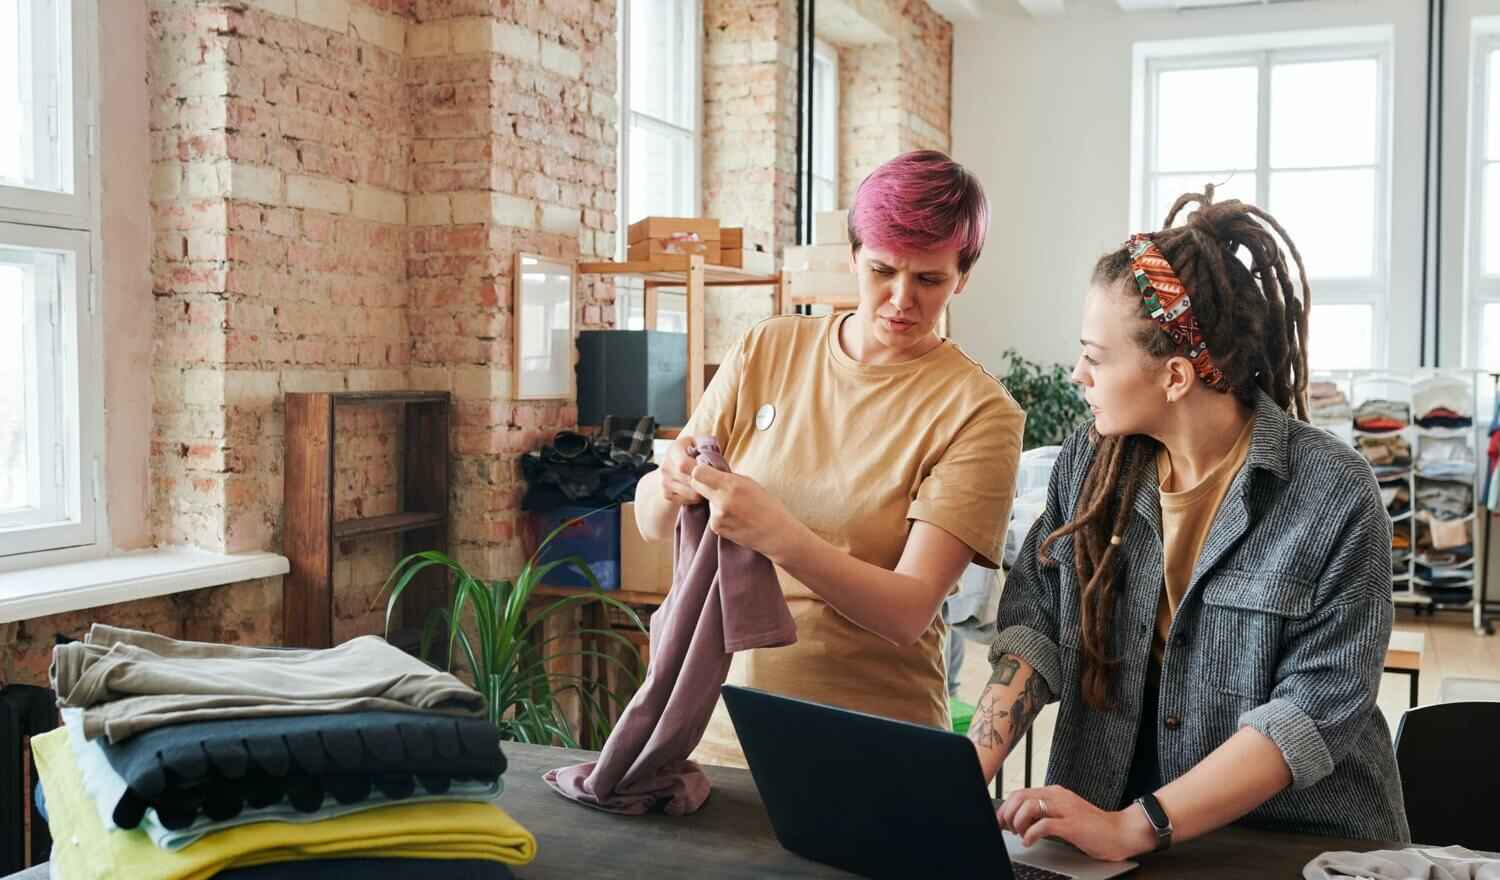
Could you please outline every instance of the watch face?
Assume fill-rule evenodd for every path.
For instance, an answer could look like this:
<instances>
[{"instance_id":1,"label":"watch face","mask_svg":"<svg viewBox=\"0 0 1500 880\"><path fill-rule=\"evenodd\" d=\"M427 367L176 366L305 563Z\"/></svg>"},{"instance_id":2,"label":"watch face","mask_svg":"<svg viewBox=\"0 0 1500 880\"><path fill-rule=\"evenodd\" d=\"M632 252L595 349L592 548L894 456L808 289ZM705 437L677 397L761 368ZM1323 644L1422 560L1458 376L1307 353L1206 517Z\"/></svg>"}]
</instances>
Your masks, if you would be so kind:
<instances>
[{"instance_id":1,"label":"watch face","mask_svg":"<svg viewBox=\"0 0 1500 880\"><path fill-rule=\"evenodd\" d=\"M1170 822L1164 811L1154 796L1143 796L1139 801L1149 820L1158 833L1163 833L1170 830Z\"/></svg>"}]
</instances>

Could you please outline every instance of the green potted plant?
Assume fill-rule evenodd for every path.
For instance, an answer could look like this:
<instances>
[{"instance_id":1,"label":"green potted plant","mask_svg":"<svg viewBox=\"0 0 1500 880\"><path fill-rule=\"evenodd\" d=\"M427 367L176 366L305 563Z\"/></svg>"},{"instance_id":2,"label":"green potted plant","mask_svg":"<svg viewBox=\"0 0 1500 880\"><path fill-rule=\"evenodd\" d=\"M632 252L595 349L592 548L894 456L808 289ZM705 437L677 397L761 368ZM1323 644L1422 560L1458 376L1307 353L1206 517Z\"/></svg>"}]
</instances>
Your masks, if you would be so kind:
<instances>
[{"instance_id":1,"label":"green potted plant","mask_svg":"<svg viewBox=\"0 0 1500 880\"><path fill-rule=\"evenodd\" d=\"M1006 372L999 378L1026 413L1023 449L1061 444L1073 430L1088 420L1089 408L1070 379L1070 368L1059 364L1044 366L1026 359L1012 348L1004 353Z\"/></svg>"},{"instance_id":2,"label":"green potted plant","mask_svg":"<svg viewBox=\"0 0 1500 880\"><path fill-rule=\"evenodd\" d=\"M552 615L587 601L600 601L623 612L638 629L647 631L633 609L604 593L586 562L577 555L541 563L542 552L557 535L581 517L559 525L542 542L514 580L484 581L442 552L428 551L411 554L398 562L381 591L391 590L384 621L388 637L398 599L419 572L435 566L445 568L453 581L448 607L432 609L423 627L419 654L428 662L434 636L446 629L448 647L443 668L451 669L456 648L461 651L478 691L483 695L489 720L498 727L502 739L532 743L557 743L574 749L584 742L602 743L611 730L609 705L624 706L625 699L604 686L572 673L548 671L550 661L574 657L594 657L618 667L638 686L640 681L634 670L604 651L588 650L552 650L549 645L574 634L542 638L544 624ZM583 575L593 589L560 599L529 615L526 608L535 588L553 569L570 565ZM559 704L560 695L572 691L588 708L589 738L573 730ZM578 633L615 641L634 653L634 646L615 630L586 628ZM472 627L465 627L465 611L472 611Z\"/></svg>"}]
</instances>

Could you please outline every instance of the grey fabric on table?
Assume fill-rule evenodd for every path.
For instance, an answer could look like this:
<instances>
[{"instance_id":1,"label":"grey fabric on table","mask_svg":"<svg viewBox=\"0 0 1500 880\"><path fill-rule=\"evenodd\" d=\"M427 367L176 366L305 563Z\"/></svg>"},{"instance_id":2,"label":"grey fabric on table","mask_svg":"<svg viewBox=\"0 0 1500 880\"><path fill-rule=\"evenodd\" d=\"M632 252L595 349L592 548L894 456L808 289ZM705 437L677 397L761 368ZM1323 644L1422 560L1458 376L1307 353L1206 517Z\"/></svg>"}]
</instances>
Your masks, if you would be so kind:
<instances>
[{"instance_id":1,"label":"grey fabric on table","mask_svg":"<svg viewBox=\"0 0 1500 880\"><path fill-rule=\"evenodd\" d=\"M1397 851L1349 852L1328 852L1315 857L1303 870L1304 880L1340 880L1344 878L1368 878L1372 880L1500 880L1500 854L1474 851L1458 846L1441 848L1414 847Z\"/></svg>"},{"instance_id":2,"label":"grey fabric on table","mask_svg":"<svg viewBox=\"0 0 1500 880\"><path fill-rule=\"evenodd\" d=\"M115 742L164 725L228 718L244 718L362 710L429 711L476 717L484 712L483 696L449 673L437 669L374 636L359 637L327 650L260 648L176 640L164 636L95 623L84 641L55 646L49 675L61 707L84 709L84 732L90 739L103 735Z\"/></svg>"}]
</instances>

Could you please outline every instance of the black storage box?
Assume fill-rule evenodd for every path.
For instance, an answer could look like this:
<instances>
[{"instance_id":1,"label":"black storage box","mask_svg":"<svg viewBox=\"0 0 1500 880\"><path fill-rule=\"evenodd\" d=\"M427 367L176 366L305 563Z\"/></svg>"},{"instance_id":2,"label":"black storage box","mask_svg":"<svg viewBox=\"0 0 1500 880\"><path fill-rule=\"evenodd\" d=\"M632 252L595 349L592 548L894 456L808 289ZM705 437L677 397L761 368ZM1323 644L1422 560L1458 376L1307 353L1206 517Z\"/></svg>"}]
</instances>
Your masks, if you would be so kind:
<instances>
[{"instance_id":1,"label":"black storage box","mask_svg":"<svg viewBox=\"0 0 1500 880\"><path fill-rule=\"evenodd\" d=\"M660 427L681 427L686 421L687 334L642 330L581 331L577 341L579 352L577 371L579 425L600 425L606 415L653 416Z\"/></svg>"}]
</instances>

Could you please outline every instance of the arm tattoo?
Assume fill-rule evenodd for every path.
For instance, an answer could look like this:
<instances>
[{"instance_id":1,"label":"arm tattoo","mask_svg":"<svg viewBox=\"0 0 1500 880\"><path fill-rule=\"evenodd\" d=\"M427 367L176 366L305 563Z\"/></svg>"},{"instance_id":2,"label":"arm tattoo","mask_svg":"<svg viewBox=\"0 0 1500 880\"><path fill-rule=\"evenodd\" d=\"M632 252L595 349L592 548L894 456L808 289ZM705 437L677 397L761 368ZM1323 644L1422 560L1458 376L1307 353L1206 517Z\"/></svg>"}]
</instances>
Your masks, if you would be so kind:
<instances>
[{"instance_id":1,"label":"arm tattoo","mask_svg":"<svg viewBox=\"0 0 1500 880\"><path fill-rule=\"evenodd\" d=\"M1050 690L1041 676L1034 671L1025 680L1020 694L1016 695L1009 710L1000 708L998 688L1010 685L1020 668L1020 659L1007 653L997 661L994 672L976 709L970 731L970 738L981 748L998 748L1008 741L1012 749L1017 744L1050 698ZM1002 721L1008 720L1009 737L1002 728Z\"/></svg>"},{"instance_id":2,"label":"arm tattoo","mask_svg":"<svg viewBox=\"0 0 1500 880\"><path fill-rule=\"evenodd\" d=\"M1012 655L1006 654L1001 656L997 662L992 676L989 684L1009 685L1020 668L1020 660Z\"/></svg>"},{"instance_id":3,"label":"arm tattoo","mask_svg":"<svg viewBox=\"0 0 1500 880\"><path fill-rule=\"evenodd\" d=\"M1020 740L1050 698L1050 690L1040 675L1033 670L1032 675L1026 680L1021 694L1016 697L1011 710L1012 748Z\"/></svg>"},{"instance_id":4,"label":"arm tattoo","mask_svg":"<svg viewBox=\"0 0 1500 880\"><path fill-rule=\"evenodd\" d=\"M970 737L979 746L986 749L999 748L1003 743L1003 737L999 729L998 722L1009 714L1005 710L997 708L997 698L993 689L987 686L975 711L971 724Z\"/></svg>"}]
</instances>

